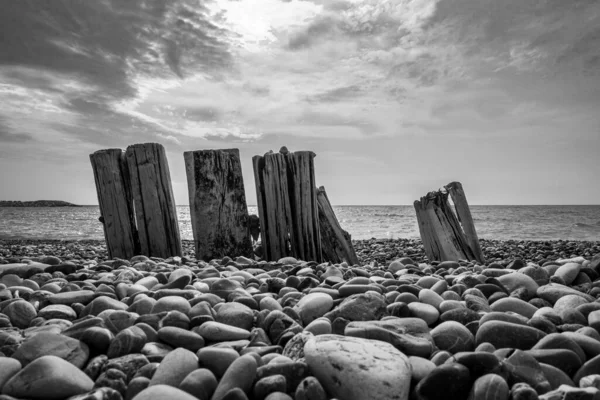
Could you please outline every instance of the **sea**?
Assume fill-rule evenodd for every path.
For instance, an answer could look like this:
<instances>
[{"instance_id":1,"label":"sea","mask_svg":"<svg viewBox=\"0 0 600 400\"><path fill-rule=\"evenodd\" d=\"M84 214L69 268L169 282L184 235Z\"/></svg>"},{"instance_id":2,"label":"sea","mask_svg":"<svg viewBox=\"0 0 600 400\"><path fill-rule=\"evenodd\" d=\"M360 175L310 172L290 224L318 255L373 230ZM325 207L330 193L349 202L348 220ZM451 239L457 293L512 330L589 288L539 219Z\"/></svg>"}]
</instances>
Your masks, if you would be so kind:
<instances>
[{"instance_id":1,"label":"sea","mask_svg":"<svg viewBox=\"0 0 600 400\"><path fill-rule=\"evenodd\" d=\"M600 205L584 205L536 206L524 205L510 206L472 205L470 208L479 238L505 240L562 240L600 241ZM81 206L79 207L0 207L0 239L73 240L104 240L102 225L98 220L99 214L99 206ZM420 238L414 208L408 205L386 206L333 206L334 210L342 228L349 232L352 238L358 240L374 238L381 239ZM190 220L190 211L188 206L177 206L178 218L181 238L185 240L194 240ZM257 206L249 206L249 214L257 214Z\"/></svg>"}]
</instances>

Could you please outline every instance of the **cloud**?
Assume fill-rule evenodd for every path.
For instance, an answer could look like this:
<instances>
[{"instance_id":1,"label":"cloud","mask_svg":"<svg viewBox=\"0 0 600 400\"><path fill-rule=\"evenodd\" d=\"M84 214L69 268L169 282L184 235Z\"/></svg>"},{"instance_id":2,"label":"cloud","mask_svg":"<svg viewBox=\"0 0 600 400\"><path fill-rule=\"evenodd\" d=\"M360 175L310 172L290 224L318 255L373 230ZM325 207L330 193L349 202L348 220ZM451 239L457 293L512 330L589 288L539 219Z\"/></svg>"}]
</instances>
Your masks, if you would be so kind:
<instances>
[{"instance_id":1,"label":"cloud","mask_svg":"<svg viewBox=\"0 0 600 400\"><path fill-rule=\"evenodd\" d=\"M23 133L15 133L15 130L10 127L5 119L0 118L0 142L5 143L24 143L32 141L34 139L30 135Z\"/></svg>"}]
</instances>

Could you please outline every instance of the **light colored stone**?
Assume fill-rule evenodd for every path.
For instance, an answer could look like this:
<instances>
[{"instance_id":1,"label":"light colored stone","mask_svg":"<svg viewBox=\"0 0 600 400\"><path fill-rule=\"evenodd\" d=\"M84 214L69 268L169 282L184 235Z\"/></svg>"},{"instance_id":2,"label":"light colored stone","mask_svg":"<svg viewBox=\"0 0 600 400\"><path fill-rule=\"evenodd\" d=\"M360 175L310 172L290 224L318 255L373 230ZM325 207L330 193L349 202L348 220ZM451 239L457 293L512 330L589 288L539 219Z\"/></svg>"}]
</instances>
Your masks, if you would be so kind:
<instances>
[{"instance_id":1,"label":"light colored stone","mask_svg":"<svg viewBox=\"0 0 600 400\"><path fill-rule=\"evenodd\" d=\"M321 317L333 308L333 298L329 295L325 293L311 293L301 298L294 308L301 318L303 325L307 325L317 318Z\"/></svg>"},{"instance_id":2,"label":"light colored stone","mask_svg":"<svg viewBox=\"0 0 600 400\"><path fill-rule=\"evenodd\" d=\"M356 399L369 400L389 399L402 400L408 400L411 378L411 366L407 357L401 352L388 343L373 340L335 335L322 335L309 338L304 347L305 359L311 371L319 380L329 394L341 400L352 400Z\"/></svg>"}]
</instances>

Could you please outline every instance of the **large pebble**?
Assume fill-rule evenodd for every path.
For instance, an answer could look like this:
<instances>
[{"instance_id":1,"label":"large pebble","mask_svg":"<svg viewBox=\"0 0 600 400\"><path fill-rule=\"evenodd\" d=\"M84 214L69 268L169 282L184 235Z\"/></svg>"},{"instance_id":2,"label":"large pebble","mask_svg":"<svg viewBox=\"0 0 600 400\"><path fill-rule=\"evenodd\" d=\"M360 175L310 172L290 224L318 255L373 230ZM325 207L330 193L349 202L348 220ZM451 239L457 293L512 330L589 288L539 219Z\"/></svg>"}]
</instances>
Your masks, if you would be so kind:
<instances>
[{"instance_id":1,"label":"large pebble","mask_svg":"<svg viewBox=\"0 0 600 400\"><path fill-rule=\"evenodd\" d=\"M342 400L363 399L361 400L390 399L407 400L410 388L411 372L410 363L405 355L388 343L372 340L334 335L320 335L308 340L304 347L305 358L312 372L319 380L329 394Z\"/></svg>"}]
</instances>

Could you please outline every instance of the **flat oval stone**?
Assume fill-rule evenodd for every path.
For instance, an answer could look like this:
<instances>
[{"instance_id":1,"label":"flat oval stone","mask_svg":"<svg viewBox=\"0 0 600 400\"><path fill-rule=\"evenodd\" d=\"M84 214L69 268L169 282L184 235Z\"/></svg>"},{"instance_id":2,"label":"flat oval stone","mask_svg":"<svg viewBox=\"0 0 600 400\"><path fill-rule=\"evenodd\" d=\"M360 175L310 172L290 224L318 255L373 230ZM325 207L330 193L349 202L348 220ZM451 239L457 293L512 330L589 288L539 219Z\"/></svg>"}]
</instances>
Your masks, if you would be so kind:
<instances>
[{"instance_id":1,"label":"flat oval stone","mask_svg":"<svg viewBox=\"0 0 600 400\"><path fill-rule=\"evenodd\" d=\"M151 313L159 313L165 311L171 311L176 310L186 314L190 311L191 307L189 301L182 297L178 296L165 296L157 300L152 309Z\"/></svg>"},{"instance_id":2,"label":"flat oval stone","mask_svg":"<svg viewBox=\"0 0 600 400\"><path fill-rule=\"evenodd\" d=\"M240 356L238 352L230 348L221 348L209 347L198 350L197 354L199 366L208 369L219 379L221 378L232 363Z\"/></svg>"},{"instance_id":3,"label":"flat oval stone","mask_svg":"<svg viewBox=\"0 0 600 400\"><path fill-rule=\"evenodd\" d=\"M177 348L166 355L151 379L149 386L160 385L168 385L178 387L181 383L190 373L198 368L198 359L194 353L188 350L181 348Z\"/></svg>"},{"instance_id":4,"label":"flat oval stone","mask_svg":"<svg viewBox=\"0 0 600 400\"><path fill-rule=\"evenodd\" d=\"M79 290L77 291L63 292L54 294L48 298L50 303L55 304L60 304L69 306L75 303L78 303L86 305L92 301L96 296L94 292L90 290Z\"/></svg>"},{"instance_id":5,"label":"flat oval stone","mask_svg":"<svg viewBox=\"0 0 600 400\"><path fill-rule=\"evenodd\" d=\"M333 308L333 298L329 295L325 293L311 293L300 299L294 308L302 320L303 325L307 325L316 319L322 316Z\"/></svg>"},{"instance_id":6,"label":"flat oval stone","mask_svg":"<svg viewBox=\"0 0 600 400\"><path fill-rule=\"evenodd\" d=\"M85 393L92 390L94 383L84 372L69 362L55 356L47 355L36 359L26 366L6 382L2 389L2 393L17 398L22 398L58 400Z\"/></svg>"},{"instance_id":7,"label":"flat oval stone","mask_svg":"<svg viewBox=\"0 0 600 400\"><path fill-rule=\"evenodd\" d=\"M554 272L554 276L561 278L565 283L567 285L571 285L579 273L581 269L581 264L577 263L570 262L562 265Z\"/></svg>"},{"instance_id":8,"label":"flat oval stone","mask_svg":"<svg viewBox=\"0 0 600 400\"><path fill-rule=\"evenodd\" d=\"M198 332L202 337L208 341L217 342L247 339L250 337L250 331L218 322L208 321L203 324L198 328Z\"/></svg>"},{"instance_id":9,"label":"flat oval stone","mask_svg":"<svg viewBox=\"0 0 600 400\"><path fill-rule=\"evenodd\" d=\"M159 385L150 386L138 393L132 400L162 400L166 399L179 400L199 400L196 397L184 391L172 386L161 384L157 384Z\"/></svg>"},{"instance_id":10,"label":"flat oval stone","mask_svg":"<svg viewBox=\"0 0 600 400\"><path fill-rule=\"evenodd\" d=\"M412 316L413 317L419 318L425 321L427 325L431 325L435 323L438 319L440 315L438 310L434 307L428 304L416 302L407 304Z\"/></svg>"},{"instance_id":11,"label":"flat oval stone","mask_svg":"<svg viewBox=\"0 0 600 400\"><path fill-rule=\"evenodd\" d=\"M497 277L498 281L510 292L517 290L522 288L526 290L528 298L535 296L539 287L537 283L529 276L518 272L507 274Z\"/></svg>"},{"instance_id":12,"label":"flat oval stone","mask_svg":"<svg viewBox=\"0 0 600 400\"><path fill-rule=\"evenodd\" d=\"M538 309L534 306L520 299L513 297L508 297L499 300L495 302L491 305L491 310L497 312L505 312L510 311L522 315L527 318L531 318L535 313Z\"/></svg>"},{"instance_id":13,"label":"flat oval stone","mask_svg":"<svg viewBox=\"0 0 600 400\"><path fill-rule=\"evenodd\" d=\"M230 390L237 388L246 393L249 392L256 377L257 365L256 359L251 355L245 355L236 359L229 367L220 381L211 399L212 400L223 400Z\"/></svg>"},{"instance_id":14,"label":"flat oval stone","mask_svg":"<svg viewBox=\"0 0 600 400\"><path fill-rule=\"evenodd\" d=\"M415 389L417 399L430 400L461 400L466 398L471 387L470 374L469 370L461 364L454 363L452 364L444 364L437 367L426 377L419 382Z\"/></svg>"},{"instance_id":15,"label":"flat oval stone","mask_svg":"<svg viewBox=\"0 0 600 400\"><path fill-rule=\"evenodd\" d=\"M543 331L527 326L500 321L490 321L481 325L476 335L476 345L487 342L498 348L514 348L524 350L529 350L540 340L547 335Z\"/></svg>"},{"instance_id":16,"label":"flat oval stone","mask_svg":"<svg viewBox=\"0 0 600 400\"><path fill-rule=\"evenodd\" d=\"M147 338L141 329L132 327L133 328L127 328L119 332L111 342L107 351L107 356L110 358L115 358L134 353L139 353L143 349L147 342Z\"/></svg>"},{"instance_id":17,"label":"flat oval stone","mask_svg":"<svg viewBox=\"0 0 600 400\"><path fill-rule=\"evenodd\" d=\"M388 343L359 338L355 338L336 335L321 335L309 339L304 346L305 359L313 374L318 379L329 394L342 400L359 398L364 400L389 399L407 400L410 388L411 370L410 363L405 355Z\"/></svg>"},{"instance_id":18,"label":"flat oval stone","mask_svg":"<svg viewBox=\"0 0 600 400\"><path fill-rule=\"evenodd\" d=\"M508 384L503 378L495 374L489 374L479 377L474 383L469 398L475 400L509 400L510 390Z\"/></svg>"},{"instance_id":19,"label":"flat oval stone","mask_svg":"<svg viewBox=\"0 0 600 400\"><path fill-rule=\"evenodd\" d=\"M203 337L193 332L177 327L164 327L158 330L158 338L165 343L175 347L181 347L189 350L193 352L196 352L203 347L205 343Z\"/></svg>"},{"instance_id":20,"label":"flat oval stone","mask_svg":"<svg viewBox=\"0 0 600 400\"><path fill-rule=\"evenodd\" d=\"M210 399L218 385L218 382L214 374L209 370L204 368L200 368L193 371L188 374L181 383L179 387L182 390L192 395L201 400L210 400Z\"/></svg>"},{"instance_id":21,"label":"flat oval stone","mask_svg":"<svg viewBox=\"0 0 600 400\"><path fill-rule=\"evenodd\" d=\"M566 295L557 300L554 304L553 308L559 315L563 312L570 309L574 309L581 305L589 303L586 299L581 296L572 294L574 295Z\"/></svg>"},{"instance_id":22,"label":"flat oval stone","mask_svg":"<svg viewBox=\"0 0 600 400\"><path fill-rule=\"evenodd\" d=\"M10 320L13 325L19 328L24 329L28 327L33 319L37 317L37 313L33 305L27 301L23 300L16 300L7 305L2 311Z\"/></svg>"},{"instance_id":23,"label":"flat oval stone","mask_svg":"<svg viewBox=\"0 0 600 400\"><path fill-rule=\"evenodd\" d=\"M38 316L47 319L63 319L71 321L77 318L77 314L71 307L64 305L57 304L55 305L49 305L43 308L38 312Z\"/></svg>"},{"instance_id":24,"label":"flat oval stone","mask_svg":"<svg viewBox=\"0 0 600 400\"><path fill-rule=\"evenodd\" d=\"M221 304L215 316L215 321L218 322L236 327L246 330L252 330L254 319L253 311L246 305L236 302L230 302Z\"/></svg>"}]
</instances>

